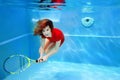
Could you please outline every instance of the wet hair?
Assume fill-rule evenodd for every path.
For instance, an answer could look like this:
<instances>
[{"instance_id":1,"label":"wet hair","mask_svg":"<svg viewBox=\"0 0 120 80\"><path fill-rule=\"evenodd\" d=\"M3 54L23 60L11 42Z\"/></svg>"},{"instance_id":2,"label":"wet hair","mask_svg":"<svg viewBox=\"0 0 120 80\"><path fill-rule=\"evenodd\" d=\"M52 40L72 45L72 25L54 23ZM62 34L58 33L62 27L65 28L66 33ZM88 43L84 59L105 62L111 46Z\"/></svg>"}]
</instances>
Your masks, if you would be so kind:
<instances>
[{"instance_id":1,"label":"wet hair","mask_svg":"<svg viewBox=\"0 0 120 80\"><path fill-rule=\"evenodd\" d=\"M44 20L39 20L37 23L36 28L34 30L34 35L43 35L42 32L43 29L47 26L49 26L51 30L54 28L53 23L51 20L47 19L42 19Z\"/></svg>"}]
</instances>

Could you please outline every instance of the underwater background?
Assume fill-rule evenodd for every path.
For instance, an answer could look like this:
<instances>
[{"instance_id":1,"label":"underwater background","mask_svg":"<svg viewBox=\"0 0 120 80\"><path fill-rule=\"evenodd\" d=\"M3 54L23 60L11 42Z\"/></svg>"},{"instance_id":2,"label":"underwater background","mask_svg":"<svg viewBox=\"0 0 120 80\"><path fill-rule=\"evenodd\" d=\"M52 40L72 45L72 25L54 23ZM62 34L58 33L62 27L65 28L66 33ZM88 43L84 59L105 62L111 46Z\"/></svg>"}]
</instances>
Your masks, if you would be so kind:
<instances>
[{"instance_id":1,"label":"underwater background","mask_svg":"<svg viewBox=\"0 0 120 80\"><path fill-rule=\"evenodd\" d=\"M101 1L95 0L66 0L63 6L58 6L58 8L51 8L50 10L44 9L40 9L39 4L40 3L34 3L34 1L37 2L37 0L0 0L0 80L41 80L39 79L46 80L101 80L119 80L120 78L120 1L118 0L99 0ZM54 26L62 30L65 36L65 41L57 53L49 58L48 61L40 64L35 64L31 65L28 69L18 74L10 75L11 74L5 72L3 68L3 64L6 58L12 55L21 54L29 57L32 59L36 59L40 56L38 50L40 46L40 37L38 36L34 36L33 33L37 21L46 18L47 18L52 20L54 24ZM89 19L88 21L84 20L83 21L81 20L87 17ZM85 26L85 24L89 24L90 23L92 24L89 26ZM15 67L13 66L15 65L11 66L9 67ZM91 23L91 19L93 19L92 21ZM21 63L17 63L15 64L19 64Z\"/></svg>"}]
</instances>

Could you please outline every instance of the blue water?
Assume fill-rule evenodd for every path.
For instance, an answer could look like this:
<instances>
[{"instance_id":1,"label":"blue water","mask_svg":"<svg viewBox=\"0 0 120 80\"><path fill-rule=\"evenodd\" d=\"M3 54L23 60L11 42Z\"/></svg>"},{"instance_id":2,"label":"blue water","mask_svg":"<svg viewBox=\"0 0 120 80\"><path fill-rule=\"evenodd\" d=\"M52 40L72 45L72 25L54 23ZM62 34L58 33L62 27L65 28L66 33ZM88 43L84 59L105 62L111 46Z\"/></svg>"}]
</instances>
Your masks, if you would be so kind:
<instances>
[{"instance_id":1,"label":"blue water","mask_svg":"<svg viewBox=\"0 0 120 80\"><path fill-rule=\"evenodd\" d=\"M32 1L38 1L36 0L5 0L7 1L0 0L0 55L0 80L119 80L120 78L120 30L120 16L120 1L118 0L100 0L102 1L94 0L66 0L66 6L59 6L60 9L43 10L39 9L36 5L38 4L33 4ZM33 36L33 32L36 21L44 18L48 18L52 20L53 20L55 27L56 27L62 30L65 36L65 41L64 43L56 54L50 57L47 62L36 64L32 64L29 68L22 72L17 74L11 75L3 70L3 63L6 58L11 55L21 54L29 57L32 59L37 59L39 56L38 50L40 45L40 40L39 36ZM94 20L94 24L89 27L82 26L81 19L85 17L92 17ZM11 66L9 67L15 67L13 66L15 65ZM17 63L15 64L19 64L21 63Z\"/></svg>"},{"instance_id":2,"label":"blue water","mask_svg":"<svg viewBox=\"0 0 120 80\"><path fill-rule=\"evenodd\" d=\"M23 80L21 79L26 80L97 80L95 79L100 80L119 80L120 78L120 67L112 67L99 65L87 64L80 64L68 62L59 62L53 61L51 62L50 61L43 63L39 64L35 64L30 67L30 68L25 71L21 72L20 74L12 75L9 76L4 79L6 80L10 80L8 79L17 80Z\"/></svg>"}]
</instances>

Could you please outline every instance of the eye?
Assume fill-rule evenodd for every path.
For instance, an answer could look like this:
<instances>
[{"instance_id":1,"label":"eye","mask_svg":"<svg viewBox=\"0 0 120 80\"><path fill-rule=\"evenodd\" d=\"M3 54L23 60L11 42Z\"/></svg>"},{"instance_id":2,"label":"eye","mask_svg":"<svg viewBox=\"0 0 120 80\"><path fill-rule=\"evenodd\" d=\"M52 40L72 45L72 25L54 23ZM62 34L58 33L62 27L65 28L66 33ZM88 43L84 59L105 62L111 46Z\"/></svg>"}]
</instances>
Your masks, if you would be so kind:
<instances>
[{"instance_id":1,"label":"eye","mask_svg":"<svg viewBox=\"0 0 120 80\"><path fill-rule=\"evenodd\" d=\"M46 30L49 31L49 29Z\"/></svg>"}]
</instances>

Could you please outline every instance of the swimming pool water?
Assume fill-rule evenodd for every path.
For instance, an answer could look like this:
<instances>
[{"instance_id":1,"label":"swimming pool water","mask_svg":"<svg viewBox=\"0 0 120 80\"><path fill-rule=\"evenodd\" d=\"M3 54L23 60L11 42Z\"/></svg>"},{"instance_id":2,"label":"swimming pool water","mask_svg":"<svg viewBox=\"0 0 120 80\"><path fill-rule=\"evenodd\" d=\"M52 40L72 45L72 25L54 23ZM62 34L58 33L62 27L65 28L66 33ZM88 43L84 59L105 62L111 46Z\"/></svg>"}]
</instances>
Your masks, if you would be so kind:
<instances>
[{"instance_id":1,"label":"swimming pool water","mask_svg":"<svg viewBox=\"0 0 120 80\"><path fill-rule=\"evenodd\" d=\"M61 62L51 61L47 61L49 62L34 64L29 68L23 72L22 72L19 74L11 75L5 78L4 80L119 80L120 78L120 67L116 67L104 66L100 65L86 64L80 63L82 64L67 62Z\"/></svg>"}]
</instances>

